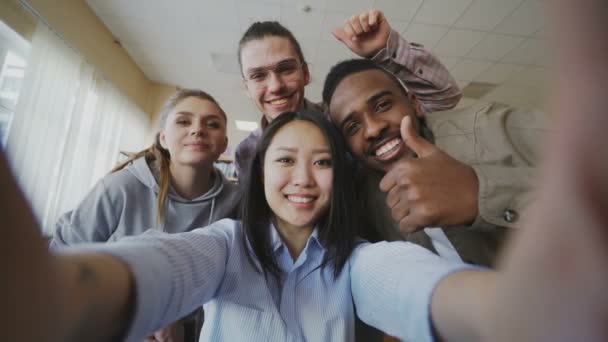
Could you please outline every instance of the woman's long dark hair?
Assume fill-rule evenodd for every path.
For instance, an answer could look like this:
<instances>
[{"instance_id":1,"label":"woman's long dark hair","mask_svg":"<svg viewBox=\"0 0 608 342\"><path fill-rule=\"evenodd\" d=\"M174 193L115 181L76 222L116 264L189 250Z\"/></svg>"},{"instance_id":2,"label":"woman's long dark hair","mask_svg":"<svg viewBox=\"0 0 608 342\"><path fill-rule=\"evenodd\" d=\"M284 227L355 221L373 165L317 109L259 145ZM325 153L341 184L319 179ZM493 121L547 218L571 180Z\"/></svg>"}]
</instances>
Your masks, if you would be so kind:
<instances>
[{"instance_id":1,"label":"woman's long dark hair","mask_svg":"<svg viewBox=\"0 0 608 342\"><path fill-rule=\"evenodd\" d=\"M333 176L331 196L329 208L317 223L319 240L326 246L327 251L323 266L329 263L333 266L335 277L340 273L351 254L359 231L354 212L354 205L353 176L351 168L347 163L344 143L335 127L320 113L305 111L283 113L276 118L266 128L257 147L249 172L249 178L245 182L241 212L245 249L251 262L255 265L254 258L259 261L262 272L271 274L281 279L281 271L274 257L271 242L271 233L269 228L273 215L264 193L263 176L264 160L266 152L273 138L280 128L293 121L298 120L310 122L320 129L327 140L330 148L332 162ZM249 243L255 255L250 254Z\"/></svg>"}]
</instances>

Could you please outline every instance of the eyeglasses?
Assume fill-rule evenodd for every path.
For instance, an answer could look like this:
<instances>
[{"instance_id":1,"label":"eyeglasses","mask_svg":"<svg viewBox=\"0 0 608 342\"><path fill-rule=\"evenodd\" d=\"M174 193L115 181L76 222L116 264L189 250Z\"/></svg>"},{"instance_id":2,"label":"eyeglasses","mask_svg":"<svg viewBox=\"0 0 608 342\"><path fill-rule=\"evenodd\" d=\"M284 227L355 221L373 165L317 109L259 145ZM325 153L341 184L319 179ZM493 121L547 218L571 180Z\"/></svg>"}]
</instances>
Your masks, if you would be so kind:
<instances>
[{"instance_id":1,"label":"eyeglasses","mask_svg":"<svg viewBox=\"0 0 608 342\"><path fill-rule=\"evenodd\" d=\"M245 76L245 80L254 84L257 86L265 85L269 77L270 73L274 73L276 77L280 77L284 81L292 81L298 78L300 67L305 63L292 59L288 59L280 62L272 66L255 68L250 69Z\"/></svg>"}]
</instances>

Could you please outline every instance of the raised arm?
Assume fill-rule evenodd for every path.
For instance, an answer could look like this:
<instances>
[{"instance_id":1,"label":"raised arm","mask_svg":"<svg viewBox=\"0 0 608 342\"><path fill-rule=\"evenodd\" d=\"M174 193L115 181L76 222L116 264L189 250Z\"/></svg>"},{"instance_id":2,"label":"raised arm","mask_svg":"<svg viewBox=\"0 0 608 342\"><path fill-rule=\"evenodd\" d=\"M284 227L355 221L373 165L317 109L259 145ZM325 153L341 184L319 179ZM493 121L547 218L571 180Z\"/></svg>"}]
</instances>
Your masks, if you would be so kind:
<instances>
[{"instance_id":1,"label":"raised arm","mask_svg":"<svg viewBox=\"0 0 608 342\"><path fill-rule=\"evenodd\" d=\"M353 16L346 20L343 26L333 30L333 35L356 54L362 57L371 59L382 65L402 80L409 90L417 99L423 113L433 112L450 109L456 106L462 96L462 92L445 66L432 54L421 45L406 41L397 31L392 30L386 18L382 12L377 10L370 10Z\"/></svg>"},{"instance_id":2,"label":"raised arm","mask_svg":"<svg viewBox=\"0 0 608 342\"><path fill-rule=\"evenodd\" d=\"M424 248L405 242L382 242L376 244L359 247L353 254L350 265L352 294L358 316L364 322L404 341L433 341L436 330L450 337L449 341L471 341L473 336L478 335L477 319L483 314L483 305L475 305L486 297L478 297L478 290L482 290L495 276L493 272L479 272L475 267L450 262L435 255Z\"/></svg>"}]
</instances>

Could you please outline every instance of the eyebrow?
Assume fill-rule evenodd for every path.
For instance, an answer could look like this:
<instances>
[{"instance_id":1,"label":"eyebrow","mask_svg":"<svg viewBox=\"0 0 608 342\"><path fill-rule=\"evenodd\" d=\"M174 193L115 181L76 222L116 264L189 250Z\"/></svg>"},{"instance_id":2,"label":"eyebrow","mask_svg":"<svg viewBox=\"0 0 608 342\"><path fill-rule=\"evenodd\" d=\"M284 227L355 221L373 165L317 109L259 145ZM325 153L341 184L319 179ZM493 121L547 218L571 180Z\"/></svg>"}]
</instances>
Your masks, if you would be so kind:
<instances>
[{"instance_id":1,"label":"eyebrow","mask_svg":"<svg viewBox=\"0 0 608 342\"><path fill-rule=\"evenodd\" d=\"M285 59L278 62L273 65L263 66L250 68L245 72L248 74L256 72L263 71L269 68L273 68L280 64L293 61L297 62L296 58L287 58L289 59Z\"/></svg>"},{"instance_id":2,"label":"eyebrow","mask_svg":"<svg viewBox=\"0 0 608 342\"><path fill-rule=\"evenodd\" d=\"M314 154L327 153L331 153L330 149L328 148L323 148L319 149L313 149L312 152ZM280 151L295 152L299 149L295 148L285 147L279 147L275 150Z\"/></svg>"},{"instance_id":3,"label":"eyebrow","mask_svg":"<svg viewBox=\"0 0 608 342\"><path fill-rule=\"evenodd\" d=\"M194 115L192 112L186 111L180 111L175 114L176 116L179 115L193 116ZM203 115L206 117L213 117L222 118L223 116L213 113L204 113Z\"/></svg>"},{"instance_id":4,"label":"eyebrow","mask_svg":"<svg viewBox=\"0 0 608 342\"><path fill-rule=\"evenodd\" d=\"M380 98L387 95L391 95L393 93L389 90L385 90L377 93L369 97L365 102L369 105L375 102ZM356 111L352 111L344 118L340 124L340 129L343 130L344 126L347 122L351 121Z\"/></svg>"}]
</instances>

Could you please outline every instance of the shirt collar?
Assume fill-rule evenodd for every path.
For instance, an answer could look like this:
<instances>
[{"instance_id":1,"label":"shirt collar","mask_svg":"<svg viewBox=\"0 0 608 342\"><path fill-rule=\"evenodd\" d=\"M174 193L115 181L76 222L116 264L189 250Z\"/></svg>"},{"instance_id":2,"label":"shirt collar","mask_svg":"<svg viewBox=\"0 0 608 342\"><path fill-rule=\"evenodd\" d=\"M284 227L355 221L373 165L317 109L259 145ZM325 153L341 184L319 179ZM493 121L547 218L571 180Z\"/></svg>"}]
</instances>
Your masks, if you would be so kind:
<instances>
[{"instance_id":1,"label":"shirt collar","mask_svg":"<svg viewBox=\"0 0 608 342\"><path fill-rule=\"evenodd\" d=\"M284 246L284 243L281 238L275 225L272 222L270 225L270 234L272 250L275 254L280 247ZM319 238L318 233L318 227L317 225L307 240L307 242L302 252L305 252L309 247L313 243L317 245L320 249L324 250L326 249L324 245Z\"/></svg>"}]
</instances>

